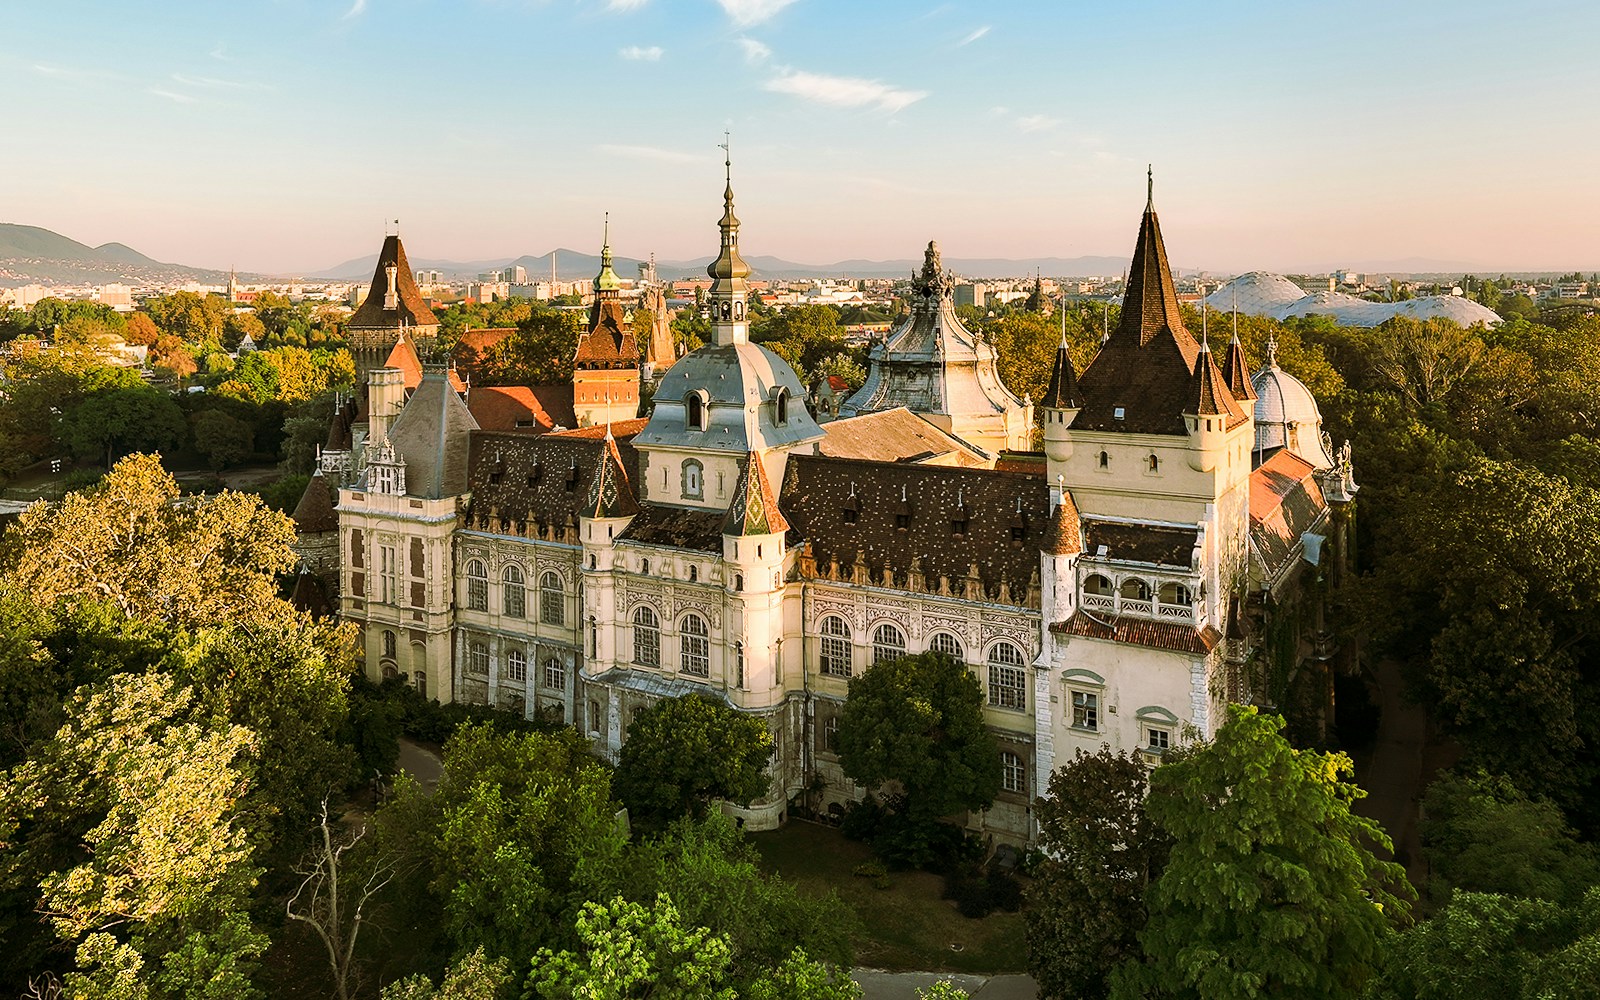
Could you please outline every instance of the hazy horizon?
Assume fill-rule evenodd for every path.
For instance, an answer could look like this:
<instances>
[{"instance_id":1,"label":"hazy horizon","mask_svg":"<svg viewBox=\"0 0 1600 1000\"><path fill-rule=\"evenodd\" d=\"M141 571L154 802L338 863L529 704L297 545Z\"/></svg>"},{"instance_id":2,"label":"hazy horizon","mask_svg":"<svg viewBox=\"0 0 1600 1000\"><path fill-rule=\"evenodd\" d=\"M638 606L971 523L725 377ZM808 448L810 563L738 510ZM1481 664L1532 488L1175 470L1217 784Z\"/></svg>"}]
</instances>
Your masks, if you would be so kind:
<instances>
[{"instance_id":1,"label":"hazy horizon","mask_svg":"<svg viewBox=\"0 0 1600 1000\"><path fill-rule=\"evenodd\" d=\"M1129 256L1152 162L1156 201L1174 264L1218 271L1302 271L1412 258L1463 262L1486 271L1592 269L1600 207L1586 190L1600 170L1600 142L1578 117L1600 90L1600 67L1586 52L1600 9L1576 3L1405 9L1374 3L1295 9L1256 1L1201 8L1177 3L1000 5L788 0L521 2L514 0L289 0L237 9L181 1L132 12L100 0L7 11L8 51L0 56L13 140L0 151L0 216L94 245L119 241L163 262L265 273L311 272L375 252L387 220L398 219L413 257L450 260L511 259L560 247L595 253L607 210L614 247L679 261L714 253L722 183L722 130L733 132L734 182L746 254L806 262L913 259L932 238L953 258Z\"/></svg>"}]
</instances>

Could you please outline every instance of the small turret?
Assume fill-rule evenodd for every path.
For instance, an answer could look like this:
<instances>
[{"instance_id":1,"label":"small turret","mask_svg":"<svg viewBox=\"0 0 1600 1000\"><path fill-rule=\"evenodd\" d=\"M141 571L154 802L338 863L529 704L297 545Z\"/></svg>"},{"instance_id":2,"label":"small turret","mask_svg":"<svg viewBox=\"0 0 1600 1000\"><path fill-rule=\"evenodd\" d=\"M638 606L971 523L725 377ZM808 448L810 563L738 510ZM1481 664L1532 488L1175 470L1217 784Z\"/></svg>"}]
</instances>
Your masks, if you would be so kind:
<instances>
[{"instance_id":1,"label":"small turret","mask_svg":"<svg viewBox=\"0 0 1600 1000\"><path fill-rule=\"evenodd\" d=\"M615 540L640 509L608 424L601 451L582 507L579 512L579 536L590 558L592 569L610 569Z\"/></svg>"},{"instance_id":2,"label":"small turret","mask_svg":"<svg viewBox=\"0 0 1600 1000\"><path fill-rule=\"evenodd\" d=\"M1203 339L1196 360L1189 393L1189 403L1184 412L1184 419L1190 436L1189 463L1196 471L1211 472L1216 467L1230 422L1236 422L1243 414L1211 352L1207 341Z\"/></svg>"},{"instance_id":3,"label":"small turret","mask_svg":"<svg viewBox=\"0 0 1600 1000\"><path fill-rule=\"evenodd\" d=\"M390 427L398 416L405 402L405 374L401 369L386 367L372 370L369 374L369 431L368 442L375 444L388 440Z\"/></svg>"},{"instance_id":4,"label":"small turret","mask_svg":"<svg viewBox=\"0 0 1600 1000\"><path fill-rule=\"evenodd\" d=\"M1065 313L1063 309L1061 338L1053 365L1049 385L1039 405L1044 409L1044 435L1047 458L1052 462L1064 462L1071 456L1072 446L1069 428L1082 405L1075 370L1068 351L1065 327Z\"/></svg>"}]
</instances>

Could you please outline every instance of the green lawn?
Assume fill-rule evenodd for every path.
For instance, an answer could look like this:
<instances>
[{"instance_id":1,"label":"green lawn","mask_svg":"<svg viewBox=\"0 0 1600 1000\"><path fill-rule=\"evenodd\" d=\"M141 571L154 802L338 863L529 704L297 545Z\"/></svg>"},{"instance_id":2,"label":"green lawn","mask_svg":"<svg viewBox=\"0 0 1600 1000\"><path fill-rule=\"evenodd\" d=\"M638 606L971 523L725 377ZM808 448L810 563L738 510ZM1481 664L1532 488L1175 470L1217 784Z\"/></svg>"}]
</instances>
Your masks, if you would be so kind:
<instances>
[{"instance_id":1,"label":"green lawn","mask_svg":"<svg viewBox=\"0 0 1600 1000\"><path fill-rule=\"evenodd\" d=\"M989 975L1026 972L1026 950L1023 915L1019 913L996 913L979 921L962 917L953 903L941 899L943 878L921 871L890 873L891 889L877 889L871 879L853 876L853 868L873 858L866 845L846 839L834 828L793 820L780 830L750 834L767 868L807 891L822 893L832 888L860 916L863 932L856 943L858 964L896 971L946 971Z\"/></svg>"}]
</instances>

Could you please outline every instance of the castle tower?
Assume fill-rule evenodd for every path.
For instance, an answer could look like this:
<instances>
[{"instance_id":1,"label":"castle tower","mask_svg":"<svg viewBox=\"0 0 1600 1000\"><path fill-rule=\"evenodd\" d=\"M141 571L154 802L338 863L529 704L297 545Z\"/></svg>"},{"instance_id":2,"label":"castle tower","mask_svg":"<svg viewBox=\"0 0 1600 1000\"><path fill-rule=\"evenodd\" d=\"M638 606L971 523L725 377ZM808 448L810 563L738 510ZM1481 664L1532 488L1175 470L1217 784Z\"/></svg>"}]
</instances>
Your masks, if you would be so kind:
<instances>
[{"instance_id":1,"label":"castle tower","mask_svg":"<svg viewBox=\"0 0 1600 1000\"><path fill-rule=\"evenodd\" d=\"M591 306L587 331L580 336L574 360L574 410L580 427L631 419L638 415L639 403L639 352L631 327L626 321L620 297L620 282L614 271L607 220L601 256L601 269L595 280L595 297Z\"/></svg>"},{"instance_id":2,"label":"castle tower","mask_svg":"<svg viewBox=\"0 0 1600 1000\"><path fill-rule=\"evenodd\" d=\"M723 557L728 566L728 600L735 613L733 620L736 624L729 641L735 644L735 669L730 676L730 687L742 693L732 695L742 707L765 707L776 703L784 693L773 651L783 636L783 569L785 558L785 534L790 526L778 508L777 495L760 454L748 453L723 520Z\"/></svg>"},{"instance_id":3,"label":"castle tower","mask_svg":"<svg viewBox=\"0 0 1600 1000\"><path fill-rule=\"evenodd\" d=\"M1043 411L1043 434L1047 461L1058 464L1063 463L1071 456L1072 442L1068 428L1081 407L1077 376L1068 351L1065 326L1065 312L1063 311L1061 340L1053 363L1049 386L1039 404Z\"/></svg>"},{"instance_id":4,"label":"castle tower","mask_svg":"<svg viewBox=\"0 0 1600 1000\"><path fill-rule=\"evenodd\" d=\"M380 252L368 293L348 323L346 337L355 362L357 385L365 385L369 371L380 366L403 334L412 338L421 352L426 353L438 331L438 320L428 307L416 283L399 236L387 236Z\"/></svg>"}]
</instances>

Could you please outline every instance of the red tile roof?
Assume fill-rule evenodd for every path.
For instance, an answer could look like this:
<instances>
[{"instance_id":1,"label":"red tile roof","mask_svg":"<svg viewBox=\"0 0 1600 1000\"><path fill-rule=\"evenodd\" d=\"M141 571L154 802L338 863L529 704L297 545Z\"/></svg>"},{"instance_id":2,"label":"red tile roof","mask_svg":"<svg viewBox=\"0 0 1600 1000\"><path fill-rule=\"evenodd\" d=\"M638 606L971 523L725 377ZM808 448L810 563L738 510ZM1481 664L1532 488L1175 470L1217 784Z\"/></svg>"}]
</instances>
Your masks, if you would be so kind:
<instances>
[{"instance_id":1,"label":"red tile roof","mask_svg":"<svg viewBox=\"0 0 1600 1000\"><path fill-rule=\"evenodd\" d=\"M529 433L543 433L553 430L556 423L530 387L522 386L473 387L467 395L468 408L481 429L488 431L519 431Z\"/></svg>"},{"instance_id":2,"label":"red tile roof","mask_svg":"<svg viewBox=\"0 0 1600 1000\"><path fill-rule=\"evenodd\" d=\"M1328 507L1316 479L1314 466L1285 449L1276 453L1252 473L1249 486L1251 543L1266 565L1269 575L1276 575L1294 554L1302 535L1314 528Z\"/></svg>"},{"instance_id":3,"label":"red tile roof","mask_svg":"<svg viewBox=\"0 0 1600 1000\"><path fill-rule=\"evenodd\" d=\"M614 422L609 425L612 436L619 440L630 439L639 433L648 422L648 418L635 418L627 420ZM586 427L553 432L552 436L558 437L600 440L604 438L607 430L607 425L599 424Z\"/></svg>"},{"instance_id":4,"label":"red tile roof","mask_svg":"<svg viewBox=\"0 0 1600 1000\"><path fill-rule=\"evenodd\" d=\"M1124 616L1091 615L1080 611L1067 621L1050 625L1051 633L1079 636L1201 655L1208 653L1220 643L1221 635L1211 625L1198 629L1193 626Z\"/></svg>"}]
</instances>

